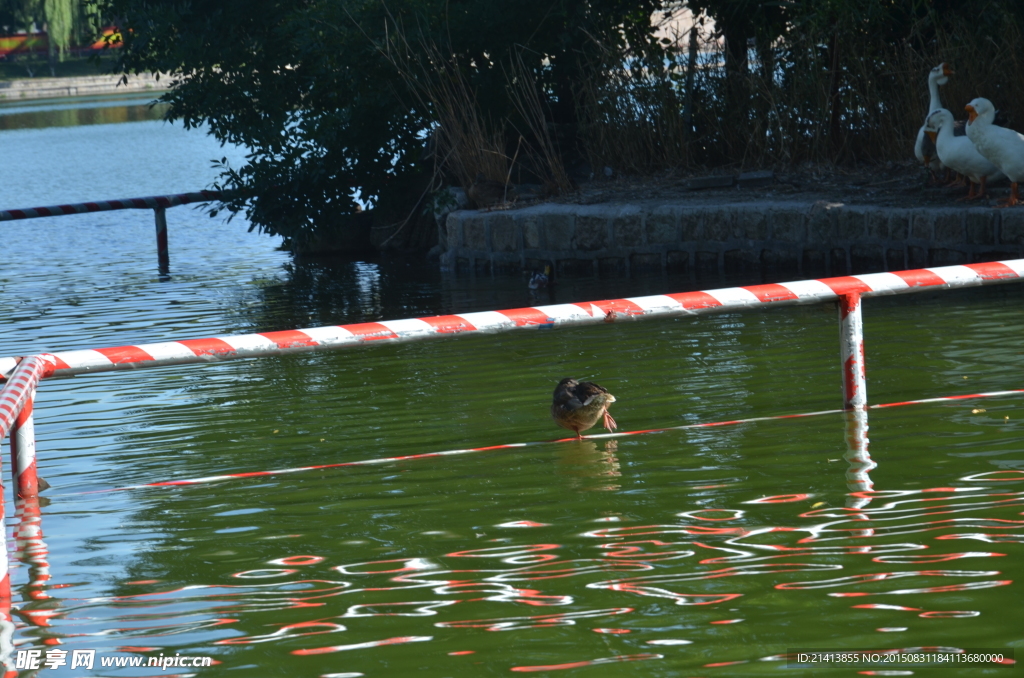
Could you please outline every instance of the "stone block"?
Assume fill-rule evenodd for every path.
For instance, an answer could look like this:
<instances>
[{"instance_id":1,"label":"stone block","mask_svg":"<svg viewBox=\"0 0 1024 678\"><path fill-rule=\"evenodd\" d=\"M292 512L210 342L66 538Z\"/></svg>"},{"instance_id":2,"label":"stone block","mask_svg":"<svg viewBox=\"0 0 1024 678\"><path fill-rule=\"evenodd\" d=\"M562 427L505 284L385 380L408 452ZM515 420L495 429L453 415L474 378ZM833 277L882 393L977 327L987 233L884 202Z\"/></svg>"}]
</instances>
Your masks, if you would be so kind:
<instances>
[{"instance_id":1,"label":"stone block","mask_svg":"<svg viewBox=\"0 0 1024 678\"><path fill-rule=\"evenodd\" d=\"M909 215L903 210L893 212L890 216L890 239L896 241L904 241L908 238L909 230Z\"/></svg>"},{"instance_id":2,"label":"stone block","mask_svg":"<svg viewBox=\"0 0 1024 678\"><path fill-rule=\"evenodd\" d=\"M524 268L528 271L542 272L546 266L552 266L552 271L554 268L552 261L546 259L532 258L526 258L524 262Z\"/></svg>"},{"instance_id":3,"label":"stone block","mask_svg":"<svg viewBox=\"0 0 1024 678\"><path fill-rule=\"evenodd\" d=\"M801 259L803 276L813 278L820 278L828 275L827 259L825 253L819 250L810 249L803 250Z\"/></svg>"},{"instance_id":4,"label":"stone block","mask_svg":"<svg viewBox=\"0 0 1024 678\"><path fill-rule=\"evenodd\" d=\"M884 271L886 267L884 248L880 245L860 244L856 244L850 247L850 259L851 269L854 274Z\"/></svg>"},{"instance_id":5,"label":"stone block","mask_svg":"<svg viewBox=\"0 0 1024 678\"><path fill-rule=\"evenodd\" d=\"M546 249L567 251L572 249L574 225L574 216L570 214L549 214L540 216L542 239L542 247Z\"/></svg>"},{"instance_id":6,"label":"stone block","mask_svg":"<svg viewBox=\"0 0 1024 678\"><path fill-rule=\"evenodd\" d=\"M630 268L632 273L643 273L658 272L663 269L662 260L662 255L659 253L635 253L630 255Z\"/></svg>"},{"instance_id":7,"label":"stone block","mask_svg":"<svg viewBox=\"0 0 1024 678\"><path fill-rule=\"evenodd\" d=\"M575 232L573 240L575 248L584 251L591 251L603 249L608 245L608 219L600 216L580 215L576 217Z\"/></svg>"},{"instance_id":8,"label":"stone block","mask_svg":"<svg viewBox=\"0 0 1024 678\"><path fill-rule=\"evenodd\" d=\"M488 241L485 222L482 216L477 215L463 219L463 240L465 247L471 250L482 251L486 251L490 249Z\"/></svg>"},{"instance_id":9,"label":"stone block","mask_svg":"<svg viewBox=\"0 0 1024 678\"><path fill-rule=\"evenodd\" d=\"M795 208L775 210L771 211L772 237L777 241L797 243L803 243L807 237L806 215L799 208Z\"/></svg>"},{"instance_id":10,"label":"stone block","mask_svg":"<svg viewBox=\"0 0 1024 678\"><path fill-rule=\"evenodd\" d=\"M864 212L848 209L838 210L837 218L836 231L837 239L845 241L858 241L864 238L866 228L865 223L865 216Z\"/></svg>"},{"instance_id":11,"label":"stone block","mask_svg":"<svg viewBox=\"0 0 1024 678\"><path fill-rule=\"evenodd\" d=\"M718 176L710 176L694 178L690 179L687 183L687 190L697 190L713 188L725 188L733 186L736 180L735 175L722 175Z\"/></svg>"},{"instance_id":12,"label":"stone block","mask_svg":"<svg viewBox=\"0 0 1024 678\"><path fill-rule=\"evenodd\" d=\"M680 236L683 243L697 241L702 237L701 224L701 212L698 210L683 210L679 215Z\"/></svg>"},{"instance_id":13,"label":"stone block","mask_svg":"<svg viewBox=\"0 0 1024 678\"><path fill-rule=\"evenodd\" d=\"M512 252L521 250L521 244L519 226L515 219L510 214L491 214L488 220L493 251L499 252Z\"/></svg>"},{"instance_id":14,"label":"stone block","mask_svg":"<svg viewBox=\"0 0 1024 678\"><path fill-rule=\"evenodd\" d=\"M666 209L656 209L655 211L647 215L645 219L645 229L647 244L673 244L678 242L677 217L674 211Z\"/></svg>"},{"instance_id":15,"label":"stone block","mask_svg":"<svg viewBox=\"0 0 1024 678\"><path fill-rule=\"evenodd\" d=\"M871 210L866 213L866 217L867 237L872 239L885 240L889 238L889 215L886 211L880 210Z\"/></svg>"},{"instance_id":16,"label":"stone block","mask_svg":"<svg viewBox=\"0 0 1024 678\"><path fill-rule=\"evenodd\" d=\"M556 263L557 276L593 276L595 272L594 260L590 259L584 259L568 258L566 259L559 259Z\"/></svg>"},{"instance_id":17,"label":"stone block","mask_svg":"<svg viewBox=\"0 0 1024 678\"><path fill-rule=\"evenodd\" d=\"M739 273L754 270L760 265L760 251L747 248L742 249L737 249L729 250L724 253L724 267L726 273Z\"/></svg>"},{"instance_id":18,"label":"stone block","mask_svg":"<svg viewBox=\"0 0 1024 678\"><path fill-rule=\"evenodd\" d=\"M698 274L709 275L715 275L720 272L719 261L719 253L708 251L697 251L695 257L695 267Z\"/></svg>"},{"instance_id":19,"label":"stone block","mask_svg":"<svg viewBox=\"0 0 1024 678\"><path fill-rule=\"evenodd\" d=\"M597 260L598 272L601 277L605 277L622 276L626 274L626 263L624 257L611 257L607 258L602 258Z\"/></svg>"},{"instance_id":20,"label":"stone block","mask_svg":"<svg viewBox=\"0 0 1024 678\"><path fill-rule=\"evenodd\" d=\"M737 183L740 188L748 189L764 187L775 183L775 176L773 171L768 170L766 171L756 171L741 173L737 179Z\"/></svg>"},{"instance_id":21,"label":"stone block","mask_svg":"<svg viewBox=\"0 0 1024 678\"><path fill-rule=\"evenodd\" d=\"M998 250L975 253L972 257L973 263L987 262L1014 259L1019 258L1024 255L1024 251L1019 250Z\"/></svg>"},{"instance_id":22,"label":"stone block","mask_svg":"<svg viewBox=\"0 0 1024 678\"><path fill-rule=\"evenodd\" d=\"M888 248L886 251L886 270L892 271L899 270L904 270L908 268L906 252L902 248L898 249L894 248Z\"/></svg>"},{"instance_id":23,"label":"stone block","mask_svg":"<svg viewBox=\"0 0 1024 678\"><path fill-rule=\"evenodd\" d=\"M1000 239L1000 243L1007 244L1024 244L1024 212L1019 209L1015 209L1001 210Z\"/></svg>"},{"instance_id":24,"label":"stone block","mask_svg":"<svg viewBox=\"0 0 1024 678\"><path fill-rule=\"evenodd\" d=\"M944 212L936 215L934 221L934 240L938 243L964 243L964 238L962 218L960 211L954 212Z\"/></svg>"},{"instance_id":25,"label":"stone block","mask_svg":"<svg viewBox=\"0 0 1024 678\"><path fill-rule=\"evenodd\" d=\"M612 229L615 245L621 247L635 247L643 244L643 231L641 214L633 214L614 217L612 221Z\"/></svg>"},{"instance_id":26,"label":"stone block","mask_svg":"<svg viewBox=\"0 0 1024 678\"><path fill-rule=\"evenodd\" d=\"M518 255L512 254L508 254L496 253L492 258L492 270L496 273L515 273L522 271L522 260Z\"/></svg>"},{"instance_id":27,"label":"stone block","mask_svg":"<svg viewBox=\"0 0 1024 678\"><path fill-rule=\"evenodd\" d=\"M800 263L797 249L763 249L760 257L761 265L767 269L775 271L797 271Z\"/></svg>"},{"instance_id":28,"label":"stone block","mask_svg":"<svg viewBox=\"0 0 1024 678\"><path fill-rule=\"evenodd\" d=\"M910 238L914 239L931 240L933 235L932 224L932 218L930 214L919 212L912 215L911 222Z\"/></svg>"},{"instance_id":29,"label":"stone block","mask_svg":"<svg viewBox=\"0 0 1024 678\"><path fill-rule=\"evenodd\" d=\"M852 273L847 258L847 252L845 248L833 248L829 251L828 258L828 264L830 273L834 276L841 275L848 275Z\"/></svg>"},{"instance_id":30,"label":"stone block","mask_svg":"<svg viewBox=\"0 0 1024 678\"><path fill-rule=\"evenodd\" d=\"M732 228L733 210L726 208L714 209L705 211L703 215L703 233L706 240L723 242L732 238Z\"/></svg>"},{"instance_id":31,"label":"stone block","mask_svg":"<svg viewBox=\"0 0 1024 678\"><path fill-rule=\"evenodd\" d=\"M965 216L966 238L968 243L972 244L989 245L995 245L995 231L994 216L992 212L987 210L983 212L970 211Z\"/></svg>"},{"instance_id":32,"label":"stone block","mask_svg":"<svg viewBox=\"0 0 1024 678\"><path fill-rule=\"evenodd\" d=\"M690 269L690 259L689 252L685 251L669 251L666 255L666 271L672 273L688 273Z\"/></svg>"},{"instance_id":33,"label":"stone block","mask_svg":"<svg viewBox=\"0 0 1024 678\"><path fill-rule=\"evenodd\" d=\"M474 272L479 275L489 275L491 272L491 263L490 259L476 258L474 260Z\"/></svg>"},{"instance_id":34,"label":"stone block","mask_svg":"<svg viewBox=\"0 0 1024 678\"><path fill-rule=\"evenodd\" d=\"M452 217L452 215L448 215L446 222L447 238L447 250L455 250L463 246L462 231L463 220L461 219Z\"/></svg>"},{"instance_id":35,"label":"stone block","mask_svg":"<svg viewBox=\"0 0 1024 678\"><path fill-rule=\"evenodd\" d=\"M933 248L929 250L929 265L934 266L941 266L956 265L968 263L969 259L968 255L964 252L956 249L944 248Z\"/></svg>"},{"instance_id":36,"label":"stone block","mask_svg":"<svg viewBox=\"0 0 1024 678\"><path fill-rule=\"evenodd\" d=\"M766 214L764 210L739 209L735 214L733 220L733 235L737 238L751 240L764 240L768 238Z\"/></svg>"},{"instance_id":37,"label":"stone block","mask_svg":"<svg viewBox=\"0 0 1024 678\"><path fill-rule=\"evenodd\" d=\"M911 246L907 248L907 266L912 269L923 268L928 266L928 253L927 249L921 247Z\"/></svg>"},{"instance_id":38,"label":"stone block","mask_svg":"<svg viewBox=\"0 0 1024 678\"><path fill-rule=\"evenodd\" d=\"M525 218L522 223L523 243L524 249L539 249L542 247L540 218L535 215Z\"/></svg>"},{"instance_id":39,"label":"stone block","mask_svg":"<svg viewBox=\"0 0 1024 678\"><path fill-rule=\"evenodd\" d=\"M471 269L471 262L469 258L463 257L457 257L455 261L455 266L457 271L462 272L469 272Z\"/></svg>"},{"instance_id":40,"label":"stone block","mask_svg":"<svg viewBox=\"0 0 1024 678\"><path fill-rule=\"evenodd\" d=\"M835 210L831 208L828 203L818 202L812 208L807 220L808 230L808 240L811 242L826 243L831 242L834 238L833 218Z\"/></svg>"}]
</instances>

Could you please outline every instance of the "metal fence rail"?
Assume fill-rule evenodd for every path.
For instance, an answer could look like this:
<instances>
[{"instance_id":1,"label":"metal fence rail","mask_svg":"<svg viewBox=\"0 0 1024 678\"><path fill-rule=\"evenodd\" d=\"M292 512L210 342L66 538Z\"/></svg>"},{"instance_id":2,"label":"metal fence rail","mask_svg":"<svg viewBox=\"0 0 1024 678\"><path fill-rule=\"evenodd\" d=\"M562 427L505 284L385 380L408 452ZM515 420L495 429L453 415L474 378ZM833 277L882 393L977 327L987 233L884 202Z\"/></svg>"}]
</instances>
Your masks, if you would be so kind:
<instances>
[{"instance_id":1,"label":"metal fence rail","mask_svg":"<svg viewBox=\"0 0 1024 678\"><path fill-rule=\"evenodd\" d=\"M186 204L225 199L229 196L227 192L203 190L189 193L76 203L45 207L0 210L0 222L7 221L59 216L125 209L154 209L158 257L158 263L161 273L166 273L169 265L167 227L165 210L170 207Z\"/></svg>"}]
</instances>

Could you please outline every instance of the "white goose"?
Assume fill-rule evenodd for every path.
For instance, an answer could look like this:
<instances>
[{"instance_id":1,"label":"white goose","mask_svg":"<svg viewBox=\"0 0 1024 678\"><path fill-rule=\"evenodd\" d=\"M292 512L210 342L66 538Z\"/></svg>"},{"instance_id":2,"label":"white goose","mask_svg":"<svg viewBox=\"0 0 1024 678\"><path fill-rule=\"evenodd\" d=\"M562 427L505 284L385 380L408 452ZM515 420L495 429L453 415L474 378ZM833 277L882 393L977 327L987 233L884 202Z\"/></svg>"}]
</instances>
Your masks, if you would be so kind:
<instances>
[{"instance_id":1,"label":"white goose","mask_svg":"<svg viewBox=\"0 0 1024 678\"><path fill-rule=\"evenodd\" d=\"M934 143L927 137L925 128L923 124L917 135L914 150L916 158L933 172L939 172L943 167L942 163L936 158ZM939 86L948 83L948 76L954 73L944 62L929 71L928 83L930 98L928 112L942 108L939 92Z\"/></svg>"},{"instance_id":2,"label":"white goose","mask_svg":"<svg viewBox=\"0 0 1024 678\"><path fill-rule=\"evenodd\" d=\"M992 124L995 113L994 105L988 100L983 98L976 98L965 107L969 115L967 135L981 154L999 168L1011 180L1011 193L1009 199L997 206L1003 207L1016 205L1020 203L1018 196L1018 183L1024 180L1024 135L1010 129Z\"/></svg>"},{"instance_id":3,"label":"white goose","mask_svg":"<svg viewBox=\"0 0 1024 678\"><path fill-rule=\"evenodd\" d=\"M987 181L1002 179L1005 175L999 168L979 153L971 139L966 136L954 136L954 119L952 113L946 109L938 109L930 114L926 121L926 133L935 145L938 157L943 165L967 177L970 183L970 190L964 199L969 200L984 197ZM979 191L975 193L975 184L979 185ZM995 117L993 111L987 117Z\"/></svg>"}]
</instances>

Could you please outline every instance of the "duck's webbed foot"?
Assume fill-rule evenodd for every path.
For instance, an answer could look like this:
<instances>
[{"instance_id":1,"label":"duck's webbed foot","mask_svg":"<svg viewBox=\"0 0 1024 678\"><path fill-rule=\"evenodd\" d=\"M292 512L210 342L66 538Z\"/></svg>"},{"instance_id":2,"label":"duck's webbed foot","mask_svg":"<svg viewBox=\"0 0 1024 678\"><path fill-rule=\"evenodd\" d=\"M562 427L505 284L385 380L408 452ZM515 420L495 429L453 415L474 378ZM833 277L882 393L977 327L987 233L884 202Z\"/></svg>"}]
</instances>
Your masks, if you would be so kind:
<instances>
[{"instance_id":1,"label":"duck's webbed foot","mask_svg":"<svg viewBox=\"0 0 1024 678\"><path fill-rule=\"evenodd\" d=\"M608 431L613 431L617 428L617 424L612 416L606 411L604 414L604 426Z\"/></svg>"}]
</instances>

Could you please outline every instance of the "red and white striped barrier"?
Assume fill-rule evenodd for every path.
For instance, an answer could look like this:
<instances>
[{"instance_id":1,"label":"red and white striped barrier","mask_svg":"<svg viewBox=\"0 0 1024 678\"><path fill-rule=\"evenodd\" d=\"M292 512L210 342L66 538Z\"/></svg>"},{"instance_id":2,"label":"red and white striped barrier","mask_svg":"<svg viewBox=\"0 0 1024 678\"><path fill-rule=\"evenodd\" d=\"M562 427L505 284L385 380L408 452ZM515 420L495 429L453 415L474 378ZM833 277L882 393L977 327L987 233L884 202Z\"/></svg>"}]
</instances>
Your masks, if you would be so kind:
<instances>
[{"instance_id":1,"label":"red and white striped barrier","mask_svg":"<svg viewBox=\"0 0 1024 678\"><path fill-rule=\"evenodd\" d=\"M219 200L223 194L219 191L199 191L180 194L88 202L44 207L4 210L0 210L0 221L27 219L126 209L161 209L189 203Z\"/></svg>"},{"instance_id":2,"label":"red and white striped barrier","mask_svg":"<svg viewBox=\"0 0 1024 678\"><path fill-rule=\"evenodd\" d=\"M105 348L52 353L56 366L53 376L61 376L223 360L352 347L377 342L402 342L476 333L495 333L517 330L589 325L626 320L674 317L833 301L852 293L865 297L1015 281L1024 278L1024 259L832 278L651 296L375 322ZM7 374L17 362L17 357L0 358L0 376ZM863 373L863 348L852 351L862 359L852 375Z\"/></svg>"},{"instance_id":3,"label":"red and white striped barrier","mask_svg":"<svg viewBox=\"0 0 1024 678\"><path fill-rule=\"evenodd\" d=\"M15 479L16 494L23 496L35 496L38 492L38 479L36 469L36 454L33 413L36 387L41 379L52 374L55 362L47 356L31 356L20 361L11 376L0 391L0 441L11 433L11 451L12 473Z\"/></svg>"}]
</instances>

